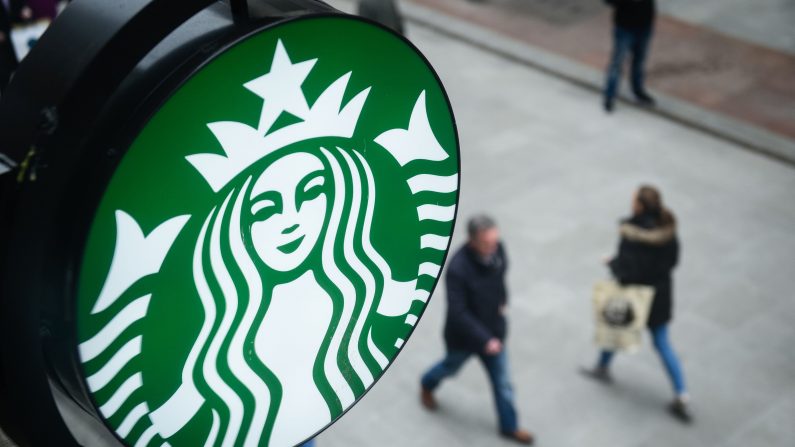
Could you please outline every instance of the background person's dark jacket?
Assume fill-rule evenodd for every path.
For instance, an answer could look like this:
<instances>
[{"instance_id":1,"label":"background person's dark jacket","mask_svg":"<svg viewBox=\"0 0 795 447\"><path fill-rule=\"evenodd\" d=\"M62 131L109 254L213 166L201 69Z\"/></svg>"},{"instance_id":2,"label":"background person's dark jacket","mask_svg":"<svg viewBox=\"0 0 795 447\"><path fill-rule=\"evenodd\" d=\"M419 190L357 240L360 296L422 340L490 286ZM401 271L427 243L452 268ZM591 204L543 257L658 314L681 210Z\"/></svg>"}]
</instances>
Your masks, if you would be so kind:
<instances>
[{"instance_id":1,"label":"background person's dark jacket","mask_svg":"<svg viewBox=\"0 0 795 447\"><path fill-rule=\"evenodd\" d=\"M447 316L444 333L447 350L461 350L482 353L488 340L494 337L504 341L506 333L506 320L501 311L507 300L507 291L505 283L505 274L507 270L507 257L501 244L490 265L485 264L467 244L456 252L448 266L446 281L448 303Z\"/></svg>"},{"instance_id":2,"label":"background person's dark jacket","mask_svg":"<svg viewBox=\"0 0 795 447\"><path fill-rule=\"evenodd\" d=\"M0 41L0 94L2 94L18 64L16 54L12 42L10 34L11 26L19 20L19 12L21 8L21 2L16 1L12 1L10 5L10 10L6 9L5 5L0 0L0 34L2 34Z\"/></svg>"},{"instance_id":3,"label":"background person's dark jacket","mask_svg":"<svg viewBox=\"0 0 795 447\"><path fill-rule=\"evenodd\" d=\"M647 325L652 328L666 323L672 318L672 283L671 272L678 262L679 246L673 227L669 227L667 234L655 224L654 219L648 216L640 215L627 219L622 226L622 234L617 255L609 264L610 269L618 281L623 284L636 284L649 285L655 287L655 294ZM643 230L658 230L655 240L645 240L636 234L638 229Z\"/></svg>"},{"instance_id":4,"label":"background person's dark jacket","mask_svg":"<svg viewBox=\"0 0 795 447\"><path fill-rule=\"evenodd\" d=\"M22 10L25 6L25 2L22 0L9 0L8 4L8 8L6 8L6 13L8 17L8 21L13 25L15 25L23 22L22 17ZM5 7L5 3L1 0L0 1L0 7Z\"/></svg>"},{"instance_id":5,"label":"background person's dark jacket","mask_svg":"<svg viewBox=\"0 0 795 447\"><path fill-rule=\"evenodd\" d=\"M631 30L641 30L650 28L653 24L656 10L654 0L604 0L614 7L614 24L618 27Z\"/></svg>"}]
</instances>

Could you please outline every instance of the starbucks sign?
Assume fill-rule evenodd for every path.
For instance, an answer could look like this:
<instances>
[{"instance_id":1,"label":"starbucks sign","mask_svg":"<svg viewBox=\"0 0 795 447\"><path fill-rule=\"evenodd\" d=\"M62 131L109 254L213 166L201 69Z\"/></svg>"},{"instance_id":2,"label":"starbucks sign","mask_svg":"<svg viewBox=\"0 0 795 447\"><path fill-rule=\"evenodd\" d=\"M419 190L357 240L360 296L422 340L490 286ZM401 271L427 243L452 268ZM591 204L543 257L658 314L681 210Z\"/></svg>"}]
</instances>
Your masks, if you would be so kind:
<instances>
[{"instance_id":1,"label":"starbucks sign","mask_svg":"<svg viewBox=\"0 0 795 447\"><path fill-rule=\"evenodd\" d=\"M318 16L289 21L254 32L211 57L174 90L136 135L109 181L93 217L80 264L75 315L79 360L87 389L103 420L127 445L296 445L313 436L345 412L379 379L409 338L436 284L448 249L456 212L459 178L458 148L452 113L440 82L426 60L402 38L373 23L342 16Z\"/></svg>"}]
</instances>

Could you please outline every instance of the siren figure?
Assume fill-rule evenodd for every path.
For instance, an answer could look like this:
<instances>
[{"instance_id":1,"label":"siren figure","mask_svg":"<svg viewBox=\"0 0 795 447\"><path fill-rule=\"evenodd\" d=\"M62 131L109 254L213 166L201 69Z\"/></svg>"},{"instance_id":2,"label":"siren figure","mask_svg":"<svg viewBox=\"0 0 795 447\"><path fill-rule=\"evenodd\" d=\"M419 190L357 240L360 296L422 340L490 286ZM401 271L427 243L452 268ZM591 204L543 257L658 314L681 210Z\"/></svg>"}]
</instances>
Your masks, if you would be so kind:
<instances>
[{"instance_id":1,"label":"siren figure","mask_svg":"<svg viewBox=\"0 0 795 447\"><path fill-rule=\"evenodd\" d=\"M188 378L196 401L208 402L214 418L208 442L226 445L244 437L248 446L266 443L264 433L270 432L269 445L293 445L312 435L307 428L324 426L354 402L356 396L369 387L389 361L373 342L370 328L382 296L407 297L410 304L416 281L403 283L393 280L388 265L371 244L370 236L376 197L373 174L365 158L357 150L321 146L332 136L335 142L352 135L369 88L341 107L349 73L331 85L304 115L304 121L267 133L242 123L226 122L209 124L226 155L202 154L187 157L219 195L219 203L206 217L194 251L194 280L205 316L203 328L185 364L182 378ZM167 403L151 415L155 425L167 425L175 412L185 412L182 399ZM279 115L264 109L260 125L269 127ZM235 274L243 278L245 287L236 286ZM255 91L257 80L245 85ZM283 48L280 41L274 66ZM385 314L394 304L380 307ZM233 381L220 372L230 371Z\"/></svg>"},{"instance_id":2,"label":"siren figure","mask_svg":"<svg viewBox=\"0 0 795 447\"><path fill-rule=\"evenodd\" d=\"M231 190L221 205L209 214L195 249L196 285L205 311L207 332L228 335L197 340L196 349L204 354L186 368L200 370L206 378L217 377L217 382L206 381L214 395L204 397L231 412L225 431L231 440L247 429L254 439L259 438L269 416L274 418L270 445L293 445L312 434L292 430L325 425L354 401L353 387L366 388L372 383L387 359L372 342L369 317L377 310L382 290L405 286L392 280L387 265L369 241L375 198L372 172L359 152L320 148L314 151L295 151L274 159L258 176L248 176L239 187ZM220 361L260 402L248 409L214 369ZM238 291L231 279L232 271L239 271L245 280L246 288ZM250 427L240 427L247 411L252 413ZM351 279L343 269L356 273ZM296 419L314 423L294 424ZM241 415L230 416L235 408ZM235 320L241 321L232 329Z\"/></svg>"}]
</instances>

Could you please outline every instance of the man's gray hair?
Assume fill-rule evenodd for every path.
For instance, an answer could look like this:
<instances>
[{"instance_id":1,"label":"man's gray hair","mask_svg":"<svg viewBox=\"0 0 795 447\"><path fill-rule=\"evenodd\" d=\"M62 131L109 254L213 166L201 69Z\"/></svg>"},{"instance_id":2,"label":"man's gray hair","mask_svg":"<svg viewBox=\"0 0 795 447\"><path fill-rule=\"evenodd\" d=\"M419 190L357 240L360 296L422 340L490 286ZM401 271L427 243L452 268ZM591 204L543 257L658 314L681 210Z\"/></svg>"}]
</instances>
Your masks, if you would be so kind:
<instances>
[{"instance_id":1,"label":"man's gray hair","mask_svg":"<svg viewBox=\"0 0 795 447\"><path fill-rule=\"evenodd\" d=\"M496 223L494 219L484 214L480 214L472 217L469 221L467 226L468 234L469 238L472 239L476 237L478 233L486 230L491 229L496 227Z\"/></svg>"}]
</instances>

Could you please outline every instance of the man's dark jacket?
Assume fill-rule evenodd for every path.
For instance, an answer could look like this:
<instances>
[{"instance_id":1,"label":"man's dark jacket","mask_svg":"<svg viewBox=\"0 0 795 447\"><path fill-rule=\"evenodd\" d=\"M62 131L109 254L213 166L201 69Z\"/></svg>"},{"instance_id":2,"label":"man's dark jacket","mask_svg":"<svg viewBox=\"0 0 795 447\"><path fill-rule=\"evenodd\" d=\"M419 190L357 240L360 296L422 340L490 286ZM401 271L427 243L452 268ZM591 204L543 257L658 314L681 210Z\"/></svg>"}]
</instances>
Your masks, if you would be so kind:
<instances>
[{"instance_id":1,"label":"man's dark jacket","mask_svg":"<svg viewBox=\"0 0 795 447\"><path fill-rule=\"evenodd\" d=\"M655 0L605 0L614 7L614 24L618 27L630 30L642 30L649 29L653 24L655 13Z\"/></svg>"},{"instance_id":2,"label":"man's dark jacket","mask_svg":"<svg viewBox=\"0 0 795 447\"><path fill-rule=\"evenodd\" d=\"M506 333L506 320L501 310L507 301L507 290L505 284L505 277L508 261L502 244L490 262L485 262L467 245L457 251L448 266L446 281L448 304L447 317L444 333L447 350L459 350L482 353L488 340L494 337L504 341Z\"/></svg>"},{"instance_id":3,"label":"man's dark jacket","mask_svg":"<svg viewBox=\"0 0 795 447\"><path fill-rule=\"evenodd\" d=\"M655 287L655 293L647 324L650 328L668 323L672 317L672 280L671 273L678 262L679 254L679 245L676 237L673 235L662 244L651 244L642 242L625 237L621 238L617 255L609 264L610 269L618 281L623 284L634 284L649 285ZM640 215L627 219L623 223L647 230L653 230L659 228L652 216Z\"/></svg>"}]
</instances>

